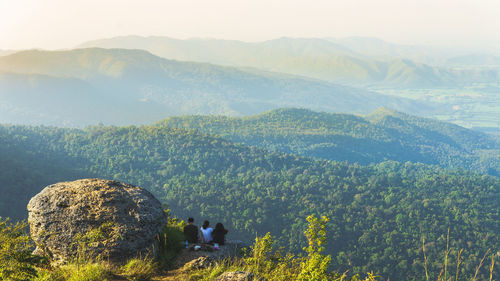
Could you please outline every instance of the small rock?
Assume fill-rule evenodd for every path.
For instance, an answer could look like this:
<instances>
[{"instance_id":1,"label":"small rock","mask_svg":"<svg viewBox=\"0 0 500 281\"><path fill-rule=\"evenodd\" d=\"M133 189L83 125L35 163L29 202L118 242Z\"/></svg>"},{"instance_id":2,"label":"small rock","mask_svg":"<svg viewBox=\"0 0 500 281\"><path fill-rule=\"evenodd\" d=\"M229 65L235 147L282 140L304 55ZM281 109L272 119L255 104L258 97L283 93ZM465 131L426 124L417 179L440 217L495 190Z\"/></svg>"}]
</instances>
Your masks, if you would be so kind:
<instances>
[{"instance_id":1,"label":"small rock","mask_svg":"<svg viewBox=\"0 0 500 281\"><path fill-rule=\"evenodd\" d=\"M236 272L226 272L221 275L214 280L218 281L248 281L253 280L253 274L250 272L238 271L234 271Z\"/></svg>"},{"instance_id":2,"label":"small rock","mask_svg":"<svg viewBox=\"0 0 500 281\"><path fill-rule=\"evenodd\" d=\"M189 262L184 265L184 270L198 269L202 269L207 268L213 265L215 262L213 258L205 256L203 256Z\"/></svg>"},{"instance_id":3,"label":"small rock","mask_svg":"<svg viewBox=\"0 0 500 281\"><path fill-rule=\"evenodd\" d=\"M188 248L183 248L180 253L174 264L174 268L184 268L185 264L196 259L200 257L209 257L215 261L219 261L228 258L240 257L242 254L242 249L249 246L240 241L236 240L228 240L225 245L220 245L220 250L213 250L211 246L201 245L201 249L196 251L194 249L195 243ZM204 250L206 249L212 249L210 250Z\"/></svg>"}]
</instances>

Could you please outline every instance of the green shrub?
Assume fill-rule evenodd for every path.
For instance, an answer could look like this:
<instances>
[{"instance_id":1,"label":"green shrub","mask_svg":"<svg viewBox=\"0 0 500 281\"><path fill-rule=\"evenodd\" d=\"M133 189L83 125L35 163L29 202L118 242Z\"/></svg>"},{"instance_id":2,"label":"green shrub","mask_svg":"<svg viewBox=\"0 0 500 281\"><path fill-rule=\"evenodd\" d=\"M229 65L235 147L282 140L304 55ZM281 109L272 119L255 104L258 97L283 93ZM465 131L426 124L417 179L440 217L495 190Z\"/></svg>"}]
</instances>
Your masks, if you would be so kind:
<instances>
[{"instance_id":1,"label":"green shrub","mask_svg":"<svg viewBox=\"0 0 500 281\"><path fill-rule=\"evenodd\" d=\"M141 281L148 280L153 277L156 271L157 267L156 263L154 263L151 259L147 258L135 258L130 260L124 265L119 269L120 274L126 277L130 280L135 281Z\"/></svg>"},{"instance_id":2,"label":"green shrub","mask_svg":"<svg viewBox=\"0 0 500 281\"><path fill-rule=\"evenodd\" d=\"M103 263L94 263L82 264L73 263L65 265L56 268L52 271L46 270L40 270L37 277L33 281L106 281L110 280L113 275L111 270L109 266Z\"/></svg>"},{"instance_id":3,"label":"green shrub","mask_svg":"<svg viewBox=\"0 0 500 281\"><path fill-rule=\"evenodd\" d=\"M213 280L222 273L229 271L248 271L254 273L256 280L283 281L295 280L299 281L373 281L377 279L372 273L368 273L364 279L357 275L349 277L345 274L341 274L327 271L330 264L331 256L322 254L326 241L326 235L325 226L328 221L327 217L318 218L312 215L306 218L310 227L304 232L308 240L308 247L304 248L305 254L296 256L289 253L285 255L281 254L282 249L274 250L274 243L269 232L263 237L257 237L253 246L250 247L251 251L244 257L225 261L207 269L195 270L189 273L189 280Z\"/></svg>"},{"instance_id":4,"label":"green shrub","mask_svg":"<svg viewBox=\"0 0 500 281\"><path fill-rule=\"evenodd\" d=\"M38 276L33 280L36 281L65 281L64 271L59 268L55 269L57 270L51 271L44 269L42 269L38 271Z\"/></svg>"},{"instance_id":5,"label":"green shrub","mask_svg":"<svg viewBox=\"0 0 500 281\"><path fill-rule=\"evenodd\" d=\"M310 227L304 232L308 240L308 247L304 249L306 251L307 255L300 264L300 272L297 277L297 280L310 281L324 281L328 280L327 270L330 264L331 259L330 255L325 256L321 253L324 251L326 242L326 233L325 229L328 218L324 216L319 219L316 216L313 215L306 217Z\"/></svg>"},{"instance_id":6,"label":"green shrub","mask_svg":"<svg viewBox=\"0 0 500 281\"><path fill-rule=\"evenodd\" d=\"M173 262L180 252L183 247L184 236L183 232L184 222L172 217L170 214L169 210L165 210L168 220L161 233L157 237L159 248L158 261L163 267L167 267L171 266Z\"/></svg>"},{"instance_id":7,"label":"green shrub","mask_svg":"<svg viewBox=\"0 0 500 281\"><path fill-rule=\"evenodd\" d=\"M252 267L253 271L258 272L269 272L275 267L275 263L273 261L274 257L273 252L273 244L274 242L271 237L270 233L268 233L263 237L257 237L253 246L251 246L251 255L245 259L245 263Z\"/></svg>"},{"instance_id":8,"label":"green shrub","mask_svg":"<svg viewBox=\"0 0 500 281\"><path fill-rule=\"evenodd\" d=\"M61 267L57 270L61 270L65 281L105 281L109 280L112 275L111 271L109 267L101 263L91 263L82 265L76 264L69 264Z\"/></svg>"},{"instance_id":9,"label":"green shrub","mask_svg":"<svg viewBox=\"0 0 500 281\"><path fill-rule=\"evenodd\" d=\"M9 219L2 219L0 216L0 280L8 280L12 281L23 280L28 280L37 276L37 272L34 266L39 264L44 260L43 258L32 254L31 250L34 246L29 236L25 232L27 226L27 222L20 222L13 224L9 223Z\"/></svg>"}]
</instances>

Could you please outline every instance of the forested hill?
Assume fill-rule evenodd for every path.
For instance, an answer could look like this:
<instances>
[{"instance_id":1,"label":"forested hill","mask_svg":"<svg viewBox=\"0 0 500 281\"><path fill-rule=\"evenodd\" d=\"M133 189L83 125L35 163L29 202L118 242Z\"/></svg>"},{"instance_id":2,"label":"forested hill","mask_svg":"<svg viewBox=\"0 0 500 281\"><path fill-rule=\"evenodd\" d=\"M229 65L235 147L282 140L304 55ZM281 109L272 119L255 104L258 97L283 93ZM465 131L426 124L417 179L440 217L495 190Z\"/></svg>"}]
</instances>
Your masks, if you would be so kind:
<instances>
[{"instance_id":1,"label":"forested hill","mask_svg":"<svg viewBox=\"0 0 500 281\"><path fill-rule=\"evenodd\" d=\"M101 126L78 130L42 127L0 126L0 216L23 213L29 197L39 191L48 183L91 176L114 179L142 186L149 189L179 217L194 216L197 222L207 219L213 222L222 221L230 230L230 237L249 241L269 231L277 237L278 243L292 250L300 249L304 244L305 217L312 213L325 215L331 218L328 228L329 240L326 253L333 255L333 268L343 271L351 268L351 273L373 271L392 280L424 280L423 256L420 250L422 237L426 236L426 247L432 280L436 280L446 243L446 232L450 227L450 265L454 262L458 249L464 248L462 276L471 276L480 259L487 249L492 249L494 253L500 248L500 182L498 178L461 171L451 171L421 164L386 162L369 166L350 165L346 163L317 160L288 154L270 153L258 148L245 146L195 131L157 126L127 127L107 127Z\"/></svg>"},{"instance_id":2,"label":"forested hill","mask_svg":"<svg viewBox=\"0 0 500 281\"><path fill-rule=\"evenodd\" d=\"M417 117L386 109L381 108L367 116L316 112L304 109L278 109L251 117L235 118L220 116L195 116L173 117L158 123L157 125L198 130L210 134L216 134L233 141L264 148L271 151L278 151L331 160L354 162L362 164L377 163L388 160L418 162L438 165L449 168L464 168L500 176L500 142L487 135L455 125L430 119Z\"/></svg>"}]
</instances>

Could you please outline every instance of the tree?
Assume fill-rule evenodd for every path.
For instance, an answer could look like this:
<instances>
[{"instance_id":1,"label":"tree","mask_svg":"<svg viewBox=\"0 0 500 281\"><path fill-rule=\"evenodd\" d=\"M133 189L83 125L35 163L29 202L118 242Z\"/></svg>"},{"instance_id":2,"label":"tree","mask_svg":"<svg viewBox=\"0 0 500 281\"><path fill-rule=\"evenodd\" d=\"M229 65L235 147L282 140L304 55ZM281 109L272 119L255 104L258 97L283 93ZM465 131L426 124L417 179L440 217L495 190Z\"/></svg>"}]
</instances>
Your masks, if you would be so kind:
<instances>
[{"instance_id":1,"label":"tree","mask_svg":"<svg viewBox=\"0 0 500 281\"><path fill-rule=\"evenodd\" d=\"M306 218L309 224L308 229L304 232L308 240L308 247L304 248L307 254L304 261L300 264L301 270L298 276L297 280L310 281L324 281L328 280L327 270L331 261L331 255L326 256L321 253L325 250L326 238L326 224L329 220L325 215L318 219L315 215L311 215Z\"/></svg>"}]
</instances>

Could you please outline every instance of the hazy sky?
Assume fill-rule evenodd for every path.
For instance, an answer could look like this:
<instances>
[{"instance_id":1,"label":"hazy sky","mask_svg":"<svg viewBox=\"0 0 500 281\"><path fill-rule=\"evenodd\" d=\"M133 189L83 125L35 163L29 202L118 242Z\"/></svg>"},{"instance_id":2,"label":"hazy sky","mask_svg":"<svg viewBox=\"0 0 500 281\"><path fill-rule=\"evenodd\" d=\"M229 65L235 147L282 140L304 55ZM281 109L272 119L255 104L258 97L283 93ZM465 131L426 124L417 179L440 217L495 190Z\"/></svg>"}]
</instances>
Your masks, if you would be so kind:
<instances>
[{"instance_id":1,"label":"hazy sky","mask_svg":"<svg viewBox=\"0 0 500 281\"><path fill-rule=\"evenodd\" d=\"M123 35L148 35L168 36L176 38L205 37L251 41L260 41L284 36L297 37L332 37L363 36L378 37L392 42L437 45L500 46L500 0L290 0L175 0L44 0L0 0L0 49L41 48L69 48L88 40Z\"/></svg>"}]
</instances>

